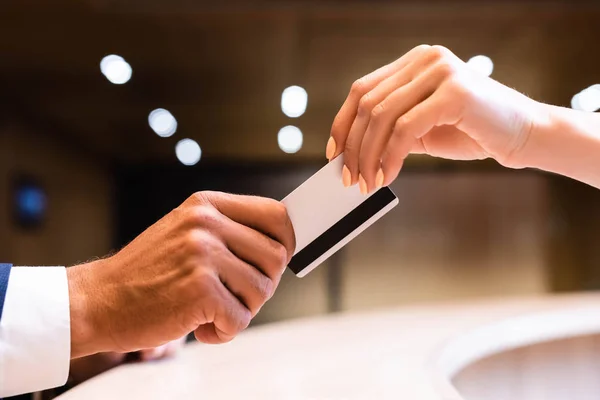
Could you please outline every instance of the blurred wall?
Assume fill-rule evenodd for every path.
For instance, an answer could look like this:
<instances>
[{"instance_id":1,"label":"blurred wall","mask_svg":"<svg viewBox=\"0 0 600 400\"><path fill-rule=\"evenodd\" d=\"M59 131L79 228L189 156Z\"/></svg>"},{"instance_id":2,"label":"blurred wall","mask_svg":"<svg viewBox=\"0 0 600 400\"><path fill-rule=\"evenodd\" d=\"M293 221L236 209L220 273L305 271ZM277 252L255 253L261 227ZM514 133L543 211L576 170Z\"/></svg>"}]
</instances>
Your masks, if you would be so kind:
<instances>
[{"instance_id":1,"label":"blurred wall","mask_svg":"<svg viewBox=\"0 0 600 400\"><path fill-rule=\"evenodd\" d=\"M392 187L401 202L395 210L357 238L345 249L341 295L343 309L363 309L416 302L436 301L489 296L524 295L547 292L550 288L545 258L548 207L547 202L547 182L544 176L532 173L494 173L461 172L457 173L409 173L401 176Z\"/></svg>"},{"instance_id":2,"label":"blurred wall","mask_svg":"<svg viewBox=\"0 0 600 400\"><path fill-rule=\"evenodd\" d=\"M0 128L0 258L18 265L69 265L87 260L96 256L103 256L110 250L113 233L113 215L111 175L108 170L84 153L80 152L69 143L58 139L54 136L40 131L35 131L17 123L9 123ZM48 196L48 212L46 221L41 228L31 231L20 229L11 219L11 180L18 174L26 174L32 176L44 186Z\"/></svg>"}]
</instances>

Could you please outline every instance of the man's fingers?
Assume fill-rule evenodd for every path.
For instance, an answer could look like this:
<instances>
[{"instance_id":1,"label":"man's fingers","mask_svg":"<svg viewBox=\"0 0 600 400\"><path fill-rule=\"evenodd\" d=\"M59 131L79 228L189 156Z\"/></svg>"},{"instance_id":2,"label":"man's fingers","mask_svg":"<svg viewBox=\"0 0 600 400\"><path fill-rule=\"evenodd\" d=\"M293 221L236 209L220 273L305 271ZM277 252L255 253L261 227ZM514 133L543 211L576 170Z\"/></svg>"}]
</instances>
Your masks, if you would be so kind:
<instances>
[{"instance_id":1,"label":"man's fingers","mask_svg":"<svg viewBox=\"0 0 600 400\"><path fill-rule=\"evenodd\" d=\"M216 329L214 323L210 323L199 326L194 332L195 337L199 342L207 344L219 344L227 342L232 340L233 338L228 339L230 340L222 340L218 334L217 335Z\"/></svg>"},{"instance_id":2,"label":"man's fingers","mask_svg":"<svg viewBox=\"0 0 600 400\"><path fill-rule=\"evenodd\" d=\"M288 251L282 244L255 230L227 218L222 227L220 234L228 248L236 257L257 269L259 273L270 279L277 285L288 261Z\"/></svg>"},{"instance_id":3,"label":"man's fingers","mask_svg":"<svg viewBox=\"0 0 600 400\"><path fill-rule=\"evenodd\" d=\"M282 203L272 199L254 196L248 196L234 195L217 192L202 192L197 195L212 205L220 212L232 220L238 223L259 231L280 243L286 248L288 255L288 261L292 256L296 246L293 228L285 207Z\"/></svg>"},{"instance_id":4,"label":"man's fingers","mask_svg":"<svg viewBox=\"0 0 600 400\"><path fill-rule=\"evenodd\" d=\"M194 331L196 339L204 343L211 344L217 344L229 342L249 325L251 318L251 312L228 290L220 283L215 286L215 291L218 292L214 306L214 321L200 326Z\"/></svg>"},{"instance_id":5,"label":"man's fingers","mask_svg":"<svg viewBox=\"0 0 600 400\"><path fill-rule=\"evenodd\" d=\"M292 225L284 205L275 200L252 196L239 196L216 192L201 192L192 196L189 201L193 206L190 211L191 223L219 238L219 246L212 247L213 256L219 258L213 267L216 275L206 274L201 276L200 296L209 296L211 303L208 307L202 306L204 314L201 319L207 323L200 326L194 331L197 339L206 343L223 343L232 340L237 334L248 326L252 317L272 295L279 280L283 269L293 254L295 247L295 237Z\"/></svg>"},{"instance_id":6,"label":"man's fingers","mask_svg":"<svg viewBox=\"0 0 600 400\"><path fill-rule=\"evenodd\" d=\"M267 300L271 298L275 290L276 284L273 280L254 267L239 259L231 253L227 260L223 260L223 264L219 266L219 275L222 282L233 295L250 311L253 318L259 311Z\"/></svg>"}]
</instances>

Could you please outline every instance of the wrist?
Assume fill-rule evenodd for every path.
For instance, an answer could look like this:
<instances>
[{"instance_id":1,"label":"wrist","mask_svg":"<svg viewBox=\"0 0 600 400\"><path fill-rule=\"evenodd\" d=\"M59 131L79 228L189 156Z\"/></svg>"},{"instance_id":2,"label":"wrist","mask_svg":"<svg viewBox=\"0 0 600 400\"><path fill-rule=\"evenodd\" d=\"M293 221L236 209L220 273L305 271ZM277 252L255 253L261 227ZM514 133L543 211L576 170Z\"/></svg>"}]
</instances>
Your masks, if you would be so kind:
<instances>
[{"instance_id":1,"label":"wrist","mask_svg":"<svg viewBox=\"0 0 600 400\"><path fill-rule=\"evenodd\" d=\"M77 358L97 353L101 350L98 319L97 315L97 308L94 304L93 295L92 274L95 262L71 267L67 269L67 275L69 291L69 295L71 330L71 359Z\"/></svg>"},{"instance_id":2,"label":"wrist","mask_svg":"<svg viewBox=\"0 0 600 400\"><path fill-rule=\"evenodd\" d=\"M519 105L523 115L523 123L519 133L515 136L516 142L514 148L504 160L498 160L503 166L515 169L534 168L539 168L538 161L540 150L540 137L544 137L552 124L550 115L552 111L547 104L541 103L524 96L525 102Z\"/></svg>"},{"instance_id":3,"label":"wrist","mask_svg":"<svg viewBox=\"0 0 600 400\"><path fill-rule=\"evenodd\" d=\"M535 168L569 177L600 188L600 179L596 171L599 167L598 156L600 152L600 116L593 113L587 113L550 105L540 104L542 111L534 123L527 141L522 150L521 159L524 167Z\"/></svg>"}]
</instances>

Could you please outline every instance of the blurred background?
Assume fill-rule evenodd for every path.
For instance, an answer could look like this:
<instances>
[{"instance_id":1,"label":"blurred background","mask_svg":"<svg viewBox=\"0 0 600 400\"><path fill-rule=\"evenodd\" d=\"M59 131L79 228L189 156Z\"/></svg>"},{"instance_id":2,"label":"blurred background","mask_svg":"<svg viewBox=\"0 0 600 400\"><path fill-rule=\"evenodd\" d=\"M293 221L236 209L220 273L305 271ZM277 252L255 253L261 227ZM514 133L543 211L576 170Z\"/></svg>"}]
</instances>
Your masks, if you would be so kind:
<instances>
[{"instance_id":1,"label":"blurred background","mask_svg":"<svg viewBox=\"0 0 600 400\"><path fill-rule=\"evenodd\" d=\"M325 164L325 147L332 122L353 81L423 43L445 45L480 71L543 102L593 111L599 108L600 56L596 46L600 32L600 2L558 1L298 1L82 0L3 0L0 6L0 258L18 265L73 265L117 250L195 191L209 189L282 198ZM264 307L255 324L341 311L364 310L416 303L600 289L600 192L582 184L533 170L509 171L492 162L451 162L411 155L401 176L392 186L401 205L308 276L300 280L288 272L274 298Z\"/></svg>"}]
</instances>

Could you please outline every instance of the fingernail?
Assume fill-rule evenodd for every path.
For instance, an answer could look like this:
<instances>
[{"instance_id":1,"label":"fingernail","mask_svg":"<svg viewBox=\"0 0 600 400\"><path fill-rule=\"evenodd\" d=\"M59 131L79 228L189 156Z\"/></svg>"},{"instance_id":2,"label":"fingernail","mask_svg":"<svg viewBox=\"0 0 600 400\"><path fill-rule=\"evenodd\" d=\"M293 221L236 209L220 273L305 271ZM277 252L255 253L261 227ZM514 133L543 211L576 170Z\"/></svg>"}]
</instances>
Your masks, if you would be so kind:
<instances>
[{"instance_id":1,"label":"fingernail","mask_svg":"<svg viewBox=\"0 0 600 400\"><path fill-rule=\"evenodd\" d=\"M380 168L376 176L376 184L377 188L381 188L383 186L384 180L384 174L381 168Z\"/></svg>"},{"instance_id":2,"label":"fingernail","mask_svg":"<svg viewBox=\"0 0 600 400\"><path fill-rule=\"evenodd\" d=\"M326 158L329 160L331 160L335 154L336 152L336 143L334 138L332 137L330 137L327 143L326 150Z\"/></svg>"},{"instance_id":3,"label":"fingernail","mask_svg":"<svg viewBox=\"0 0 600 400\"><path fill-rule=\"evenodd\" d=\"M351 174L348 168L344 165L342 173L342 180L345 187L350 187L352 178L351 179Z\"/></svg>"},{"instance_id":4,"label":"fingernail","mask_svg":"<svg viewBox=\"0 0 600 400\"><path fill-rule=\"evenodd\" d=\"M359 184L360 192L364 195L368 194L368 191L366 182L363 177L361 173L359 176Z\"/></svg>"}]
</instances>

